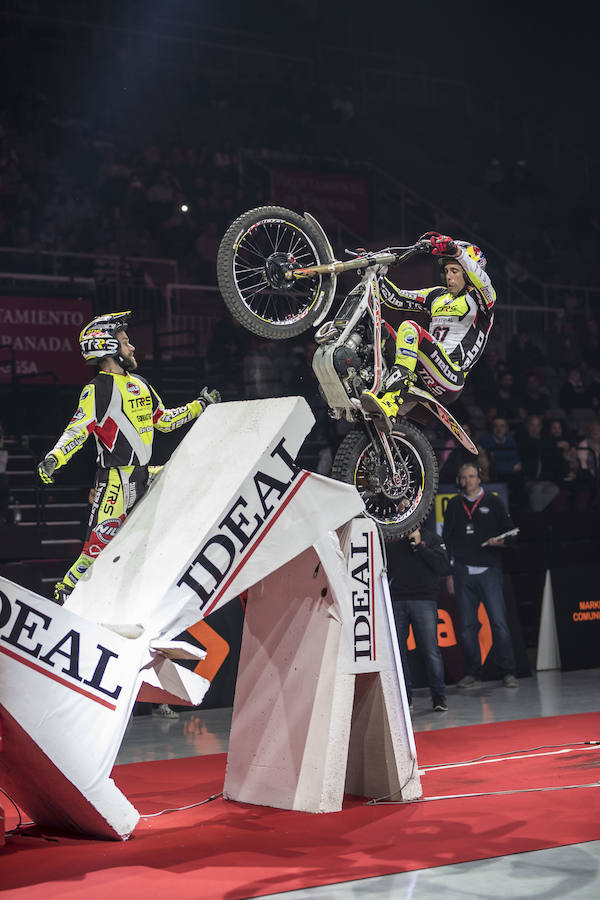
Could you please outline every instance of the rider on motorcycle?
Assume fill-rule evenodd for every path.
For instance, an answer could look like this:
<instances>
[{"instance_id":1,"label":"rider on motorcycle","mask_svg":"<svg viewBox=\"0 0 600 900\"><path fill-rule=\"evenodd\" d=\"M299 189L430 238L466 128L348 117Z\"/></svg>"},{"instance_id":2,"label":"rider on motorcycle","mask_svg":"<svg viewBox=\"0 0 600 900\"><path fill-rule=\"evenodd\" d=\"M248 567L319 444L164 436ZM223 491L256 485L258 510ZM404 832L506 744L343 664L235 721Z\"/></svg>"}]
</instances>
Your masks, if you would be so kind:
<instances>
[{"instance_id":1,"label":"rider on motorcycle","mask_svg":"<svg viewBox=\"0 0 600 900\"><path fill-rule=\"evenodd\" d=\"M55 585L54 600L62 605L93 561L114 536L132 508L146 492L148 485L148 466L152 451L154 431L169 432L197 418L209 404L221 401L219 393L204 388L199 398L179 408L165 409L159 396L143 377L134 374L137 364L126 330L131 311L110 313L97 317L82 330L79 337L80 348L86 363L98 366L97 375L81 392L78 408L58 441L37 467L39 476L46 485L54 482L53 472L66 464L93 433L96 441L98 470L95 490L86 539L80 555L61 580Z\"/></svg>"},{"instance_id":2,"label":"rider on motorcycle","mask_svg":"<svg viewBox=\"0 0 600 900\"><path fill-rule=\"evenodd\" d=\"M381 394L365 390L361 396L361 406L373 417L385 416L388 420L396 416L410 385L420 379L428 391L446 404L457 399L464 386L466 376L483 352L493 322L496 294L489 277L485 271L486 259L480 248L465 241L457 241L436 232L429 232L420 239L437 258L445 276L445 285L410 291L398 288L386 278L381 283L381 301L391 309L426 312L430 317L430 331L426 330L415 321L405 320L397 330L395 362L386 379Z\"/></svg>"}]
</instances>

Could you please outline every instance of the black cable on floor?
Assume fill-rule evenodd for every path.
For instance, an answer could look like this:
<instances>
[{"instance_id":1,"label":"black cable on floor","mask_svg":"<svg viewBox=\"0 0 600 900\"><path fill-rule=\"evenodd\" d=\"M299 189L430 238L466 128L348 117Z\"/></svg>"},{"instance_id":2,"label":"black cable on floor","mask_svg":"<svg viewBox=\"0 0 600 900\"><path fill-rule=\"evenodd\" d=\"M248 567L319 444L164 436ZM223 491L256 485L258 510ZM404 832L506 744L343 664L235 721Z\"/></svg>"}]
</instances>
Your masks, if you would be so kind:
<instances>
[{"instance_id":1,"label":"black cable on floor","mask_svg":"<svg viewBox=\"0 0 600 900\"><path fill-rule=\"evenodd\" d=\"M0 788L0 792L8 799L15 809L18 817L18 824L4 834L7 836L14 836L18 834L25 837L29 837L30 835L23 834L21 831L22 828L35 825L35 822L23 822L20 809L14 800L4 789Z\"/></svg>"},{"instance_id":2,"label":"black cable on floor","mask_svg":"<svg viewBox=\"0 0 600 900\"><path fill-rule=\"evenodd\" d=\"M429 798L421 798L414 800L392 800L391 798L401 793L413 777L415 760L413 760L411 774L404 784L397 790L387 795L367 801L364 805L397 804L429 801L427 800L452 799L461 797L486 796L508 793L539 792L550 790L560 790L581 787L591 787L600 785L600 781L584 785L573 785L561 787L527 789L496 792L487 792L472 794L452 795ZM594 740L580 741L557 745L543 745L533 748L508 751L486 755L469 760L442 764L421 769L418 771L425 772L446 767L458 767L475 763L489 759L497 759L506 758L508 762L511 756L535 752L548 749L562 749L580 746L591 746L600 745L600 741Z\"/></svg>"},{"instance_id":3,"label":"black cable on floor","mask_svg":"<svg viewBox=\"0 0 600 900\"><path fill-rule=\"evenodd\" d=\"M600 745L600 741L591 741L586 741L570 742L565 744L555 745L542 745L538 747L496 753L483 756L469 760L443 764L441 763L436 766L429 766L419 771L425 771L446 766L455 766L466 765L492 758L503 757L507 757L512 755L536 752L541 750L550 749L562 749L572 747L587 745Z\"/></svg>"},{"instance_id":4,"label":"black cable on floor","mask_svg":"<svg viewBox=\"0 0 600 900\"><path fill-rule=\"evenodd\" d=\"M423 797L415 799L399 800L392 801L387 799L370 801L367 805L397 805L430 802L448 799L458 799L474 797L491 796L496 796L522 793L555 791L582 788L600 787L600 781L592 782L593 783L537 788L505 790L452 795L443 795L431 797Z\"/></svg>"},{"instance_id":5,"label":"black cable on floor","mask_svg":"<svg viewBox=\"0 0 600 900\"><path fill-rule=\"evenodd\" d=\"M159 816L168 813L187 810L196 807L203 805L222 797L222 792L220 792L196 803L177 808L165 809L153 814L141 815L139 819L145 819Z\"/></svg>"}]
</instances>

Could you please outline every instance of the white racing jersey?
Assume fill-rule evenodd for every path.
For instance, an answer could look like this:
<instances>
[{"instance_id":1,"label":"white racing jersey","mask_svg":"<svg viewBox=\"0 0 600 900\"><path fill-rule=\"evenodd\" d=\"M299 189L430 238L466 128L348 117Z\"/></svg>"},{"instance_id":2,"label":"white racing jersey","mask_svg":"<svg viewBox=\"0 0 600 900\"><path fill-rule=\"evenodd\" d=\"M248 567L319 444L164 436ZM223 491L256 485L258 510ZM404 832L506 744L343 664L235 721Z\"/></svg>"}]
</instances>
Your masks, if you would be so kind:
<instances>
[{"instance_id":1,"label":"white racing jersey","mask_svg":"<svg viewBox=\"0 0 600 900\"><path fill-rule=\"evenodd\" d=\"M489 276L462 248L455 261L461 265L465 275L465 289L456 297L444 286L436 286L415 291L400 289L386 278L380 281L381 300L385 306L403 311L426 312L430 317L429 331L453 362L466 372L474 365L484 350L494 317L493 309L496 301L496 294Z\"/></svg>"}]
</instances>

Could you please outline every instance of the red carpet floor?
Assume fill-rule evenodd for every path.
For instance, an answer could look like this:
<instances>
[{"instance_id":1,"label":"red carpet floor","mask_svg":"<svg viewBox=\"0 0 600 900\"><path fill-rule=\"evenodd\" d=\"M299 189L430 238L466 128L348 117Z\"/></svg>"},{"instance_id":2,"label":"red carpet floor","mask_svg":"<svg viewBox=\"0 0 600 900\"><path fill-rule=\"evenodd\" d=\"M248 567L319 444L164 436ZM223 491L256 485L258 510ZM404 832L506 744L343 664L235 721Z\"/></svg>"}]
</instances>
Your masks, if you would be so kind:
<instances>
[{"instance_id":1,"label":"red carpet floor","mask_svg":"<svg viewBox=\"0 0 600 900\"><path fill-rule=\"evenodd\" d=\"M367 806L361 799L347 797L342 812L317 816L216 800L201 807L141 821L129 842L117 843L60 837L52 843L37 836L12 836L0 853L0 890L5 898L60 900L71 898L176 898L180 900L249 898L276 892L600 839L600 787L438 800L402 805ZM600 713L490 724L416 733L420 768L551 745L600 739ZM570 752L424 772L421 778L425 796L588 784L600 781L600 747L579 747ZM124 765L114 769L114 779L142 815L195 802L220 791L224 775L225 755ZM8 808L7 829L16 823Z\"/></svg>"}]
</instances>

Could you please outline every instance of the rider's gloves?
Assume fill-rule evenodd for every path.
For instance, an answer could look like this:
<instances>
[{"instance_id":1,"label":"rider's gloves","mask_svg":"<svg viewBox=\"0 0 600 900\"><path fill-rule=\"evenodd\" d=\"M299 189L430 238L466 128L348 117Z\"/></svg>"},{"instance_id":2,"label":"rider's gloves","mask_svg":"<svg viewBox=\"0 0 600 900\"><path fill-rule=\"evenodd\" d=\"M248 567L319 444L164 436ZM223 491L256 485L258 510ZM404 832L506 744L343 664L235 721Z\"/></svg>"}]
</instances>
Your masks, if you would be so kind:
<instances>
[{"instance_id":1,"label":"rider's gloves","mask_svg":"<svg viewBox=\"0 0 600 900\"><path fill-rule=\"evenodd\" d=\"M221 397L219 391L215 390L209 391L207 387L204 387L200 393L198 400L201 404L204 411L208 405L221 402Z\"/></svg>"},{"instance_id":2,"label":"rider's gloves","mask_svg":"<svg viewBox=\"0 0 600 900\"><path fill-rule=\"evenodd\" d=\"M39 464L37 470L39 478L46 484L54 484L54 479L53 474L57 466L57 461L56 457L49 453Z\"/></svg>"},{"instance_id":3,"label":"rider's gloves","mask_svg":"<svg viewBox=\"0 0 600 900\"><path fill-rule=\"evenodd\" d=\"M420 237L416 243L419 248L424 251L429 252L433 252L432 241L433 238L441 237L441 234L438 232L429 231L420 236Z\"/></svg>"},{"instance_id":4,"label":"rider's gloves","mask_svg":"<svg viewBox=\"0 0 600 900\"><path fill-rule=\"evenodd\" d=\"M442 256L455 255L457 248L455 242L448 236L437 234L432 234L430 237L430 242L433 254Z\"/></svg>"}]
</instances>

